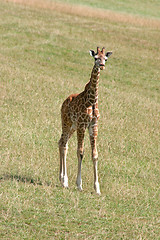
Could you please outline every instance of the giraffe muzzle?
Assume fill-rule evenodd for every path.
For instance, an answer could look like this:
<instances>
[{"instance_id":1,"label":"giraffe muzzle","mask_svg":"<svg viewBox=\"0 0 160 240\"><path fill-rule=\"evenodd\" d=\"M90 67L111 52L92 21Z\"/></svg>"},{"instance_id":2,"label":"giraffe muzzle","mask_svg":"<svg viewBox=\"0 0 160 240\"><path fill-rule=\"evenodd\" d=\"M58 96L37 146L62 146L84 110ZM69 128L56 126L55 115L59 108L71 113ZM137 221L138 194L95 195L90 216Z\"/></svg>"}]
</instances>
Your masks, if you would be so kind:
<instances>
[{"instance_id":1,"label":"giraffe muzzle","mask_svg":"<svg viewBox=\"0 0 160 240\"><path fill-rule=\"evenodd\" d=\"M103 70L105 69L105 65L104 64L100 64L100 69Z\"/></svg>"}]
</instances>

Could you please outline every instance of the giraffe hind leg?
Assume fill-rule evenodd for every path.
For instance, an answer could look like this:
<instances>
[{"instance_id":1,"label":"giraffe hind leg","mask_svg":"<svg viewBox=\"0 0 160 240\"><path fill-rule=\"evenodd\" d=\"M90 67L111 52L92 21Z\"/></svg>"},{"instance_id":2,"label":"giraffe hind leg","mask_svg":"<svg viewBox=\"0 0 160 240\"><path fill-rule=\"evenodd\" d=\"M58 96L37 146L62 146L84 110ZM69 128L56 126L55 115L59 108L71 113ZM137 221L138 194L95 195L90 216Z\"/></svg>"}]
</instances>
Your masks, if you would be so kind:
<instances>
[{"instance_id":1,"label":"giraffe hind leg","mask_svg":"<svg viewBox=\"0 0 160 240\"><path fill-rule=\"evenodd\" d=\"M63 187L68 188L68 182L67 169L66 160L68 148L68 141L71 136L72 135L74 131L72 130L73 131L67 130L69 131L64 132L64 130L59 141L59 145L60 161L60 168L59 179L62 184Z\"/></svg>"},{"instance_id":2,"label":"giraffe hind leg","mask_svg":"<svg viewBox=\"0 0 160 240\"><path fill-rule=\"evenodd\" d=\"M63 146L59 144L60 160L60 170L59 179L63 186L67 188L68 186L68 178L67 174L66 161L67 152L68 148L67 143L65 148L64 146Z\"/></svg>"}]
</instances>

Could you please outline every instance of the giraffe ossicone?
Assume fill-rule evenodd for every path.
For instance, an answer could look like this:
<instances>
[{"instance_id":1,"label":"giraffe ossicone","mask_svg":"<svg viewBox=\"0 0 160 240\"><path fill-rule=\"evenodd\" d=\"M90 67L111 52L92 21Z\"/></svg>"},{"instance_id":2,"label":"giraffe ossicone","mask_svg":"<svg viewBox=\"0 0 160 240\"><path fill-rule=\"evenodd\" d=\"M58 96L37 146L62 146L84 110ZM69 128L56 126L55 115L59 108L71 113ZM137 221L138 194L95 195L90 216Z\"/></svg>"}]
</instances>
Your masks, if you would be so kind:
<instances>
[{"instance_id":1,"label":"giraffe ossicone","mask_svg":"<svg viewBox=\"0 0 160 240\"><path fill-rule=\"evenodd\" d=\"M113 52L107 52L106 55L104 46L101 51L98 46L96 54L93 50L90 50L90 55L94 58L95 62L91 74L90 81L86 85L84 91L78 94L72 94L63 102L61 110L62 129L62 133L61 137L59 141L60 163L60 172L59 177L60 181L64 187L68 187L67 167L66 162L67 153L68 147L68 140L76 130L77 132L77 146L78 168L77 179L76 183L79 190L82 191L81 167L84 154L84 140L85 132L88 127L89 131L90 141L91 146L93 166L94 170L94 187L97 194L101 195L100 188L98 178L98 155L96 143L97 139L98 131L98 121L99 117L98 102L98 90L100 70L104 70L106 62L112 53Z\"/></svg>"}]
</instances>

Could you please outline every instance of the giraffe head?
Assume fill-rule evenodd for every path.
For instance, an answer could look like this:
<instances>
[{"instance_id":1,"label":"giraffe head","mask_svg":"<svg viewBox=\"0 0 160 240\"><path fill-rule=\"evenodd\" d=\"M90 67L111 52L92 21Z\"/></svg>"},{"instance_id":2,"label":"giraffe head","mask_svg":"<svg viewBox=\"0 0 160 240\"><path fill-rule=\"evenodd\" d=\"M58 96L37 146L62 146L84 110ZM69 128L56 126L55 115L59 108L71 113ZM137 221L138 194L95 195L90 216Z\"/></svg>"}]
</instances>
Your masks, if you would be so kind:
<instances>
[{"instance_id":1,"label":"giraffe head","mask_svg":"<svg viewBox=\"0 0 160 240\"><path fill-rule=\"evenodd\" d=\"M102 50L102 52L98 46L97 48L97 53L96 53L92 50L90 50L90 54L95 60L95 65L101 69L102 70L106 69L105 68L105 62L108 60L109 56L113 53L111 52L107 52L105 55L105 49L103 46Z\"/></svg>"}]
</instances>

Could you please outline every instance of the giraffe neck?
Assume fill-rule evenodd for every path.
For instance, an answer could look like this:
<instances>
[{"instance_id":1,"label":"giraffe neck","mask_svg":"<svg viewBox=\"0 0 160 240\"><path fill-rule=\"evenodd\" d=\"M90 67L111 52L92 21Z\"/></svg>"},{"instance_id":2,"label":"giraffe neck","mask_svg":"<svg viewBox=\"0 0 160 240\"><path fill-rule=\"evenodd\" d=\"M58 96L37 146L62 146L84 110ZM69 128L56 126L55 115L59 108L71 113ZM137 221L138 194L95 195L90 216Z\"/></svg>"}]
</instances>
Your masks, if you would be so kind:
<instances>
[{"instance_id":1,"label":"giraffe neck","mask_svg":"<svg viewBox=\"0 0 160 240\"><path fill-rule=\"evenodd\" d=\"M85 88L86 96L86 101L87 99L86 104L88 108L90 106L93 105L98 102L98 86L99 82L100 68L98 68L95 64L92 70L90 80L86 86Z\"/></svg>"}]
</instances>

